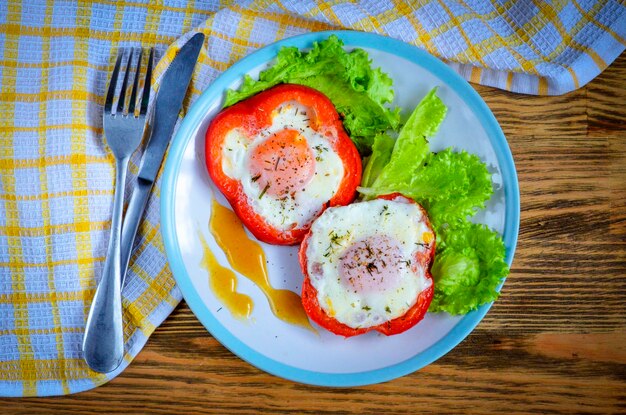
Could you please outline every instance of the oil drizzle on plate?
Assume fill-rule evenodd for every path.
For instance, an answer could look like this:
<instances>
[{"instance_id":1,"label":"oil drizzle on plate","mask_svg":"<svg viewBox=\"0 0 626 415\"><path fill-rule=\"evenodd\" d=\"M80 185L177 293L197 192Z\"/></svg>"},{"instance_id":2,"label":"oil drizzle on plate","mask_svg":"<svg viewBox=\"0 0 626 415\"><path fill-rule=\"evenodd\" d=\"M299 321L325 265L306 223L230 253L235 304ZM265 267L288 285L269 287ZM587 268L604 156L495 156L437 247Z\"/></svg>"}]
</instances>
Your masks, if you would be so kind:
<instances>
[{"instance_id":1,"label":"oil drizzle on plate","mask_svg":"<svg viewBox=\"0 0 626 415\"><path fill-rule=\"evenodd\" d=\"M266 257L259 243L248 237L239 219L234 212L213 200L210 223L210 229L216 241L225 253L230 264L235 270L248 278L258 286L267 298L273 314L278 318L288 323L304 327L314 331L303 308L300 296L289 290L273 288L270 284L266 264Z\"/></svg>"},{"instance_id":2,"label":"oil drizzle on plate","mask_svg":"<svg viewBox=\"0 0 626 415\"><path fill-rule=\"evenodd\" d=\"M199 232L200 239L203 247L203 257L201 263L201 267L207 271L209 275L209 284L212 291L217 298L235 318L243 320L248 319L253 308L253 302L252 298L245 294L236 292L237 284L237 276L232 270L220 265L208 245L201 232Z\"/></svg>"}]
</instances>

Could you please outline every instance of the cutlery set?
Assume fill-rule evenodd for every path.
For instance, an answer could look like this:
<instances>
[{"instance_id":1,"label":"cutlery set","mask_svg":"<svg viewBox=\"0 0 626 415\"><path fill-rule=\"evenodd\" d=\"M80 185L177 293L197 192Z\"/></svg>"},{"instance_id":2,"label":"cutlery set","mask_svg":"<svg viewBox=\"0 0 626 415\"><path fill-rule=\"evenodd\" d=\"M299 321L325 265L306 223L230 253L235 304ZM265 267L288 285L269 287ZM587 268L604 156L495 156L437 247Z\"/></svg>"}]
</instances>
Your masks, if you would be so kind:
<instances>
[{"instance_id":1,"label":"cutlery set","mask_svg":"<svg viewBox=\"0 0 626 415\"><path fill-rule=\"evenodd\" d=\"M167 69L160 82L160 86L154 101L154 109L149 114L148 107L151 91L154 49L150 49L144 80L144 87L137 107L137 100L143 50L139 52L128 105L126 98L134 51L119 51L111 77L105 102L103 116L104 136L116 162L116 177L110 237L103 271L88 314L83 343L84 358L91 369L103 373L111 372L119 366L124 354L124 342L121 293L130 259L133 242L151 190L155 181L176 123L204 38L203 34L197 33L182 47ZM124 192L129 159L141 144L142 138L146 133L149 137L140 165L136 185L132 192L126 211L123 216ZM128 56L115 111L113 111L117 84L122 76L120 71L124 55Z\"/></svg>"}]
</instances>

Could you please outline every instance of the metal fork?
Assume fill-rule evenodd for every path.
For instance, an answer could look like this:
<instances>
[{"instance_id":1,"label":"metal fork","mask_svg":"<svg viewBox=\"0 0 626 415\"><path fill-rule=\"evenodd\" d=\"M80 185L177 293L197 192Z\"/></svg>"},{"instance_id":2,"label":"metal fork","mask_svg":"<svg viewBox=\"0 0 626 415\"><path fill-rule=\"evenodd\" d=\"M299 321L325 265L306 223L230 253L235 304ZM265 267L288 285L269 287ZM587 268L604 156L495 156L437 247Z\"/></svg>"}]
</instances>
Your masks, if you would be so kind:
<instances>
[{"instance_id":1,"label":"metal fork","mask_svg":"<svg viewBox=\"0 0 626 415\"><path fill-rule=\"evenodd\" d=\"M125 183L129 159L141 142L146 124L146 116L148 107L154 50L150 51L139 112L135 115L135 107L140 76L142 51L139 53L129 105L125 105L126 92L133 54L132 48L128 55L128 59L119 97L116 112L112 111L114 98L124 51L119 51L107 93L103 116L104 131L108 145L114 155L116 163L116 176L111 231L103 273L93 299L87 321L83 342L84 359L92 370L104 373L110 372L117 368L122 360L124 352L124 341L121 296L121 233Z\"/></svg>"}]
</instances>

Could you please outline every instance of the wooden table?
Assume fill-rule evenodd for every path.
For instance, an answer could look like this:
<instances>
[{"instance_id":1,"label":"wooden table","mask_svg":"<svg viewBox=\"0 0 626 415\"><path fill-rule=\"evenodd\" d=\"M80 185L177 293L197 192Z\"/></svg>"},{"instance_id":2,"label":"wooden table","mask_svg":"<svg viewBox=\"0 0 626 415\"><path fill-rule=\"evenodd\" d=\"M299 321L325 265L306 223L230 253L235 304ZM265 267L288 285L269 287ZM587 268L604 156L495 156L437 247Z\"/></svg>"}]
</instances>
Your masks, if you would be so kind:
<instances>
[{"instance_id":1,"label":"wooden table","mask_svg":"<svg viewBox=\"0 0 626 415\"><path fill-rule=\"evenodd\" d=\"M301 385L266 374L233 355L208 334L184 303L159 327L131 366L115 380L94 390L67 397L1 400L0 411L10 413L52 412L57 413L104 412L199 413L309 413L313 414L364 413L402 414L424 412L467 413L551 413L555 412L626 413L626 52L611 67L585 87L562 97L538 97L513 94L486 87L475 87L498 118L511 147L519 176L522 212L520 235L512 269L498 301L471 335L443 358L416 373L382 384L346 389L334 389Z\"/></svg>"}]
</instances>

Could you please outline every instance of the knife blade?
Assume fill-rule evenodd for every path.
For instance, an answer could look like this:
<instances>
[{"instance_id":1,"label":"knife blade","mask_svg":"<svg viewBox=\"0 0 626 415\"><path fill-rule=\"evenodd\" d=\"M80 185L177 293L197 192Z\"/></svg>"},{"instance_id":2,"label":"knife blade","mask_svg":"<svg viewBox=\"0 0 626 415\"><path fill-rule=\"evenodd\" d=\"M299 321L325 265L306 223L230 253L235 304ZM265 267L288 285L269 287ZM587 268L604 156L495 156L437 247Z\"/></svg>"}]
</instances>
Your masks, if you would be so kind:
<instances>
[{"instance_id":1,"label":"knife blade","mask_svg":"<svg viewBox=\"0 0 626 415\"><path fill-rule=\"evenodd\" d=\"M204 34L197 33L183 46L170 64L161 80L159 89L156 96L150 137L141 161L136 185L131 195L122 226L121 245L122 254L121 261L121 283L123 288L134 240L150 193L169 143L199 55L200 50L205 38Z\"/></svg>"}]
</instances>

